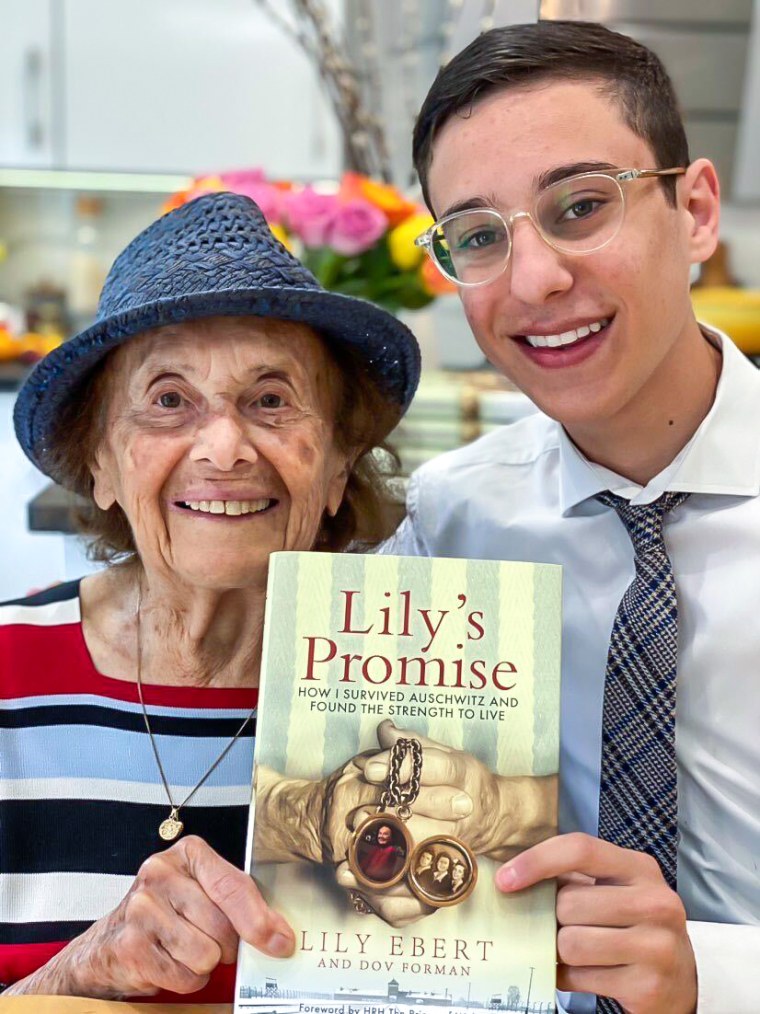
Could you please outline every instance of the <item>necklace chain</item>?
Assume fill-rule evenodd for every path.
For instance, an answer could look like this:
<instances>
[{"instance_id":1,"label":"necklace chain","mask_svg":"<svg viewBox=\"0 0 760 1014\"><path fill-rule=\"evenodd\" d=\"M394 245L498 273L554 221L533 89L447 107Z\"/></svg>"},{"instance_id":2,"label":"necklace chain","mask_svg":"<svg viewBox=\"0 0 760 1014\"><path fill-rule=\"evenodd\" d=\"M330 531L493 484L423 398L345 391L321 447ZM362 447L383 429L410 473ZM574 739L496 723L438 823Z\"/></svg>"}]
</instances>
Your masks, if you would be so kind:
<instances>
[{"instance_id":1,"label":"necklace chain","mask_svg":"<svg viewBox=\"0 0 760 1014\"><path fill-rule=\"evenodd\" d=\"M255 711L255 706L248 714L235 734L221 753L207 770L202 777L179 804L174 803L169 785L160 757L155 738L151 729L147 711L144 700L141 675L142 648L141 637L141 620L142 588L138 579L138 591L135 615L136 623L137 656L136 669L138 695L145 725L159 772L171 810L169 817L160 824L159 831L160 838L168 841L176 839L184 829L184 824L178 819L179 812L203 785L214 771L224 759L252 719Z\"/></svg>"},{"instance_id":2,"label":"necklace chain","mask_svg":"<svg viewBox=\"0 0 760 1014\"><path fill-rule=\"evenodd\" d=\"M401 738L392 747L390 758L388 785L381 797L381 802L383 806L409 807L416 799L420 789L420 781L422 766L422 751L420 742L415 739L405 739ZM402 783L400 777L401 767L407 752L411 753L412 773L407 783Z\"/></svg>"}]
</instances>

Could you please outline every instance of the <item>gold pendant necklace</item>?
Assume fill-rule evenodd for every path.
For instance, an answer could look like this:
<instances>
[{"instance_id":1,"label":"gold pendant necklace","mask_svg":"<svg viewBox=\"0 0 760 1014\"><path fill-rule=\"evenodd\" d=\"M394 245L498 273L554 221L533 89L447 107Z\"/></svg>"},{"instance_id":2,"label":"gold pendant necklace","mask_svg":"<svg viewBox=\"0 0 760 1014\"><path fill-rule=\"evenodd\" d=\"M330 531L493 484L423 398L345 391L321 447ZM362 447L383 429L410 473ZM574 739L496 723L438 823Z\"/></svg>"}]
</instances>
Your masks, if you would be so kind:
<instances>
[{"instance_id":1,"label":"gold pendant necklace","mask_svg":"<svg viewBox=\"0 0 760 1014\"><path fill-rule=\"evenodd\" d=\"M449 835L433 835L416 844L406 826L420 790L423 756L419 740L401 738L391 748L388 782L376 811L364 820L355 831L349 845L347 857L349 867L359 885L381 892L404 880L419 900L434 909L457 905L470 896L476 885L478 873L476 856L464 841ZM375 911L358 890L349 893L358 914L371 914ZM410 755L412 770L408 783L401 783L401 768L406 754Z\"/></svg>"},{"instance_id":2,"label":"gold pendant necklace","mask_svg":"<svg viewBox=\"0 0 760 1014\"><path fill-rule=\"evenodd\" d=\"M145 725L170 808L170 815L159 824L158 833L161 839L168 842L176 840L184 831L184 823L179 817L179 812L202 786L226 756L253 717L256 709L252 709L228 744L202 777L179 804L174 803L150 724L144 701L141 677L141 660L142 654L140 612L142 597L141 585L138 579L138 591L136 608L137 658L136 670L138 695Z\"/></svg>"}]
</instances>

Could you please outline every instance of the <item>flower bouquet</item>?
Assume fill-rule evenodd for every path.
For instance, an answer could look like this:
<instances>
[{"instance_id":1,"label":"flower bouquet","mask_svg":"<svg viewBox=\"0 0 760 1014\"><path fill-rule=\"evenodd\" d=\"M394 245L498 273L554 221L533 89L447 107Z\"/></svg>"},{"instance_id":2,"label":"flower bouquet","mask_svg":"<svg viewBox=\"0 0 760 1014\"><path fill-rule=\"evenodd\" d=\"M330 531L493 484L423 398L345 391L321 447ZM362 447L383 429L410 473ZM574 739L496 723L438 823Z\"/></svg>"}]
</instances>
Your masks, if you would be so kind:
<instances>
[{"instance_id":1,"label":"flower bouquet","mask_svg":"<svg viewBox=\"0 0 760 1014\"><path fill-rule=\"evenodd\" d=\"M423 251L414 245L414 239L432 223L432 218L422 207L408 200L394 187L354 172L346 172L332 193L287 181L269 181L261 170L244 170L196 178L188 189L171 197L163 210L168 211L205 193L226 190L249 196L259 205L274 234L303 261L325 288L369 300L393 312L418 309L428 304L439 295L453 291L454 287L443 278Z\"/></svg>"}]
</instances>

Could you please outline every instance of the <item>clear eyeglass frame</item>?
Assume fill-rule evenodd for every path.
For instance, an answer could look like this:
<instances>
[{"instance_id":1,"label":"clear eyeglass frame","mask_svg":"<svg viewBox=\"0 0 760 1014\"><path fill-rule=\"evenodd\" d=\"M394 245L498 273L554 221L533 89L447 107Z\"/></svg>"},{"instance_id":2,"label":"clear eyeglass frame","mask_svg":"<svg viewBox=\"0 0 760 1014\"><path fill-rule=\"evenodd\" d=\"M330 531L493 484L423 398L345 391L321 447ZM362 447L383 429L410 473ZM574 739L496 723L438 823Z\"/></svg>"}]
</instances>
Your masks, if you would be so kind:
<instances>
[{"instance_id":1,"label":"clear eyeglass frame","mask_svg":"<svg viewBox=\"0 0 760 1014\"><path fill-rule=\"evenodd\" d=\"M438 220L414 240L415 246L424 249L442 275L461 288L474 288L489 284L506 271L513 244L513 223L523 217L529 220L540 237L553 249L572 256L582 256L596 252L609 244L618 235L625 217L626 205L624 184L642 179L678 175L686 173L686 167L674 167L662 169L640 169L634 168L606 171L595 171L578 174L559 180L536 195L532 211L519 210L506 217L494 208L473 208L455 212ZM600 177L613 181L619 190L621 210L615 230L596 246L581 250L564 248L549 236L542 227L537 212L538 205L552 189L564 187L577 181L589 180ZM507 250L497 271L485 278L472 282L465 282L445 269L436 255L434 245L434 235L447 224L474 213L488 213L503 224L507 241Z\"/></svg>"}]
</instances>

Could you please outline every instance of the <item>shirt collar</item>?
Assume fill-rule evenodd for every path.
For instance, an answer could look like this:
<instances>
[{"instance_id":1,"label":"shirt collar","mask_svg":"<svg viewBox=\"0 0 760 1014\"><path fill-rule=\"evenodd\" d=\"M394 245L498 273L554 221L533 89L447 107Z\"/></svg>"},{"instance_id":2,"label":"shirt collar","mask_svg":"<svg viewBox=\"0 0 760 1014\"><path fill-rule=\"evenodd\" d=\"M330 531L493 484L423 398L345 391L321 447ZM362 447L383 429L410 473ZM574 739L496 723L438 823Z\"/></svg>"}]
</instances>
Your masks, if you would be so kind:
<instances>
[{"instance_id":1,"label":"shirt collar","mask_svg":"<svg viewBox=\"0 0 760 1014\"><path fill-rule=\"evenodd\" d=\"M701 326L719 344L722 352L722 365L713 405L695 433L670 464L643 487L587 459L560 426L559 453L560 507L563 515L603 490L609 490L637 503L649 503L666 490L696 493L754 496L760 494L760 373L722 332Z\"/></svg>"}]
</instances>

